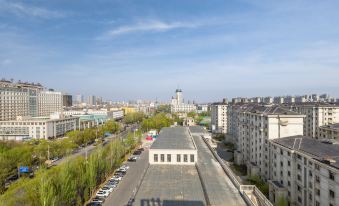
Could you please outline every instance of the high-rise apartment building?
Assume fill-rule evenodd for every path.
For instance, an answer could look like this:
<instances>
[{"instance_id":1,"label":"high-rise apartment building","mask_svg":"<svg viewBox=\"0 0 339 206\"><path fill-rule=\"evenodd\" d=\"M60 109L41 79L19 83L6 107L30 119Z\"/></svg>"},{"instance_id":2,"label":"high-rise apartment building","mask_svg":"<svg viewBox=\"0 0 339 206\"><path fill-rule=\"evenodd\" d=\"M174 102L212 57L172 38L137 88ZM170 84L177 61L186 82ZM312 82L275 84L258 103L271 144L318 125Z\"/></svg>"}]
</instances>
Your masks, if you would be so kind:
<instances>
[{"instance_id":1,"label":"high-rise apartment building","mask_svg":"<svg viewBox=\"0 0 339 206\"><path fill-rule=\"evenodd\" d=\"M87 101L88 106L96 106L97 104L97 100L96 96L88 96Z\"/></svg>"},{"instance_id":2,"label":"high-rise apartment building","mask_svg":"<svg viewBox=\"0 0 339 206\"><path fill-rule=\"evenodd\" d=\"M339 105L327 103L316 103L308 102L310 103L305 103L287 104L283 106L298 113L306 115L306 116L304 120L304 130L303 134L306 136L311 136L309 137L317 138L321 136L320 133L320 127L326 125L337 123L339 123ZM316 95L312 95L315 96L312 98L316 98Z\"/></svg>"},{"instance_id":3,"label":"high-rise apartment building","mask_svg":"<svg viewBox=\"0 0 339 206\"><path fill-rule=\"evenodd\" d=\"M14 83L11 81L1 80L0 83L0 121L13 120L18 116L38 116L38 94L44 89L40 84L28 83L21 83L23 82Z\"/></svg>"},{"instance_id":4,"label":"high-rise apartment building","mask_svg":"<svg viewBox=\"0 0 339 206\"><path fill-rule=\"evenodd\" d=\"M236 145L237 150L235 153L235 162L238 164L246 164L250 175L259 175L266 180L269 178L269 165L270 161L268 152L269 150L269 140L296 135L302 135L303 131L303 120L304 116L276 105L266 105L250 104L236 105L230 105L229 110L228 121L233 123L229 126L230 130L229 134L231 134Z\"/></svg>"},{"instance_id":5,"label":"high-rise apartment building","mask_svg":"<svg viewBox=\"0 0 339 206\"><path fill-rule=\"evenodd\" d=\"M49 91L42 91L38 93L38 116L48 116L56 112L62 112L63 110L63 96L61 92Z\"/></svg>"},{"instance_id":6,"label":"high-rise apartment building","mask_svg":"<svg viewBox=\"0 0 339 206\"><path fill-rule=\"evenodd\" d=\"M227 101L226 98L223 102L213 103L211 106L211 129L213 133L219 133L226 134L227 132L227 110L228 104L227 106Z\"/></svg>"}]
</instances>

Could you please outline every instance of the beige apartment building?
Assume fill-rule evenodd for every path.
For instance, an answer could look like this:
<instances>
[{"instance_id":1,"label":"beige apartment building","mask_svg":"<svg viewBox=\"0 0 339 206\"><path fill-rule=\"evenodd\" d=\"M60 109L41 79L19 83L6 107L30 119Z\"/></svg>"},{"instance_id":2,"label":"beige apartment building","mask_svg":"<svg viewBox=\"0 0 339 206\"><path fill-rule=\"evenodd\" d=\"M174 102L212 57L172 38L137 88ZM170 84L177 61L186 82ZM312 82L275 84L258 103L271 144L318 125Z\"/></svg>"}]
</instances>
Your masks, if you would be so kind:
<instances>
[{"instance_id":1,"label":"beige apartment building","mask_svg":"<svg viewBox=\"0 0 339 206\"><path fill-rule=\"evenodd\" d=\"M268 180L270 175L269 166L270 161L269 152L269 140L282 138L285 137L297 135L302 135L303 131L303 120L304 116L280 107L276 105L269 105L247 104L245 105L236 105L228 112L234 112L234 114L229 114L230 118L235 117L234 119L229 119L235 124L229 127L237 127L237 129L232 128L231 132L237 149L235 153L235 162L238 164L243 164L247 165L249 175L260 175L264 180Z\"/></svg>"},{"instance_id":2,"label":"beige apartment building","mask_svg":"<svg viewBox=\"0 0 339 206\"><path fill-rule=\"evenodd\" d=\"M63 96L61 92L49 91L42 91L38 93L38 116L48 116L56 112L62 112L63 110Z\"/></svg>"},{"instance_id":3,"label":"beige apartment building","mask_svg":"<svg viewBox=\"0 0 339 206\"><path fill-rule=\"evenodd\" d=\"M299 136L294 136L270 140L270 165L269 196L270 200L273 204L277 204L281 198L288 199L288 205L295 206L334 206L339 205L339 145L326 143L320 141L311 137Z\"/></svg>"},{"instance_id":4,"label":"beige apartment building","mask_svg":"<svg viewBox=\"0 0 339 206\"><path fill-rule=\"evenodd\" d=\"M319 128L320 136L319 134L319 139L323 139L334 140L338 142L339 142L339 123L334 123L336 124L330 124L322 126Z\"/></svg>"},{"instance_id":5,"label":"beige apartment building","mask_svg":"<svg viewBox=\"0 0 339 206\"><path fill-rule=\"evenodd\" d=\"M211 129L212 133L219 133L226 134L227 132L227 110L228 104L227 106L227 101L222 101L224 102L213 103L211 106Z\"/></svg>"},{"instance_id":6,"label":"beige apartment building","mask_svg":"<svg viewBox=\"0 0 339 206\"><path fill-rule=\"evenodd\" d=\"M315 103L309 102L311 103L305 103L287 104L283 106L299 113L306 115L306 116L304 120L304 129L303 133L305 136L309 136L315 138L321 137L320 132L320 127L331 124L339 123L339 105L337 104L325 103Z\"/></svg>"}]
</instances>

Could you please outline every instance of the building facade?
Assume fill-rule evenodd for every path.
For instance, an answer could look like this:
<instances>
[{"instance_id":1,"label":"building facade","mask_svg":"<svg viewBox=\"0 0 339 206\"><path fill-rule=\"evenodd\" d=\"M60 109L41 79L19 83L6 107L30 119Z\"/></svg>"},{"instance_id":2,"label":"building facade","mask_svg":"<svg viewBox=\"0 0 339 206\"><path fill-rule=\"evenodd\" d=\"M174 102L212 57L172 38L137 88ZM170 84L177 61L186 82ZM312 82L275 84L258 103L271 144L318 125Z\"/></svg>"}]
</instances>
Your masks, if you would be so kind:
<instances>
[{"instance_id":1,"label":"building facade","mask_svg":"<svg viewBox=\"0 0 339 206\"><path fill-rule=\"evenodd\" d=\"M226 134L227 132L227 123L228 125L227 118L227 107L228 109L227 101L223 101L225 102L216 103L212 104L211 107L211 129L212 133L219 133Z\"/></svg>"},{"instance_id":2,"label":"building facade","mask_svg":"<svg viewBox=\"0 0 339 206\"><path fill-rule=\"evenodd\" d=\"M270 141L270 169L269 192L269 198L272 203L277 204L281 198L288 199L288 205L295 206L326 206L332 206L339 205L339 145L324 143L311 137L299 136L292 136Z\"/></svg>"},{"instance_id":3,"label":"building facade","mask_svg":"<svg viewBox=\"0 0 339 206\"><path fill-rule=\"evenodd\" d=\"M269 161L270 161L268 153L269 149L269 140L296 135L302 135L303 131L303 120L304 116L275 105L244 104L246 105L235 105L229 112L234 113L229 115L232 119L227 120L233 122L231 133L237 149L234 154L236 164L243 164L247 165L249 175L259 175L265 180L269 180Z\"/></svg>"},{"instance_id":4,"label":"building facade","mask_svg":"<svg viewBox=\"0 0 339 206\"><path fill-rule=\"evenodd\" d=\"M44 89L40 84L28 83L20 83L22 82L15 83L8 81L4 80L0 80L0 121L15 120L17 116L38 116L38 109L37 111L38 105L38 93Z\"/></svg>"},{"instance_id":5,"label":"building facade","mask_svg":"<svg viewBox=\"0 0 339 206\"><path fill-rule=\"evenodd\" d=\"M334 140L338 142L339 142L339 123L335 123L337 124L331 124L323 126L322 125L319 129L319 133L320 133L319 139L323 139Z\"/></svg>"},{"instance_id":6,"label":"building facade","mask_svg":"<svg viewBox=\"0 0 339 206\"><path fill-rule=\"evenodd\" d=\"M182 90L178 89L176 91L176 96L171 98L171 112L174 113L186 113L194 111L195 113L196 109L196 106L194 104L186 103L185 104L183 97Z\"/></svg>"},{"instance_id":7,"label":"building facade","mask_svg":"<svg viewBox=\"0 0 339 206\"><path fill-rule=\"evenodd\" d=\"M155 141L151 146L149 152L149 163L152 165L156 164L161 165L194 165L197 161L198 156L197 155L197 149L191 133L188 127L174 127L170 128L164 128L160 131L159 135Z\"/></svg>"},{"instance_id":8,"label":"building facade","mask_svg":"<svg viewBox=\"0 0 339 206\"><path fill-rule=\"evenodd\" d=\"M49 91L42 91L38 93L38 116L48 116L56 112L57 112L61 113L63 110L63 96L61 92Z\"/></svg>"},{"instance_id":9,"label":"building facade","mask_svg":"<svg viewBox=\"0 0 339 206\"><path fill-rule=\"evenodd\" d=\"M76 130L79 123L79 118L75 117L64 117L60 116L56 117L52 115L49 117L44 117L28 118L20 117L16 120L0 121L0 140L14 140L35 139L51 139L61 137L69 131Z\"/></svg>"},{"instance_id":10,"label":"building facade","mask_svg":"<svg viewBox=\"0 0 339 206\"><path fill-rule=\"evenodd\" d=\"M303 134L306 136L311 136L309 137L317 138L321 136L320 133L320 127L323 126L331 124L339 123L339 105L326 103L315 103L310 102L310 103L287 104L284 106L298 113L306 115L305 119L304 120L304 130Z\"/></svg>"}]
</instances>

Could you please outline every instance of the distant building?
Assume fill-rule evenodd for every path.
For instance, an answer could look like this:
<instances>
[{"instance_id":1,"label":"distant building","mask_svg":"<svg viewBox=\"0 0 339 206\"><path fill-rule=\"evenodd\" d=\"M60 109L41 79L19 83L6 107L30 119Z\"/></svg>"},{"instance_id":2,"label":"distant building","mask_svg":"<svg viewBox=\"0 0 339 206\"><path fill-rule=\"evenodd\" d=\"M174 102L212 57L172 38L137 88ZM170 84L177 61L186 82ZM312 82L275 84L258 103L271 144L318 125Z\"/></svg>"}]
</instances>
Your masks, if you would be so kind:
<instances>
[{"instance_id":1,"label":"distant building","mask_svg":"<svg viewBox=\"0 0 339 206\"><path fill-rule=\"evenodd\" d=\"M84 102L84 96L80 94L79 94L75 96L74 103L76 104L80 104Z\"/></svg>"},{"instance_id":2,"label":"distant building","mask_svg":"<svg viewBox=\"0 0 339 206\"><path fill-rule=\"evenodd\" d=\"M26 117L18 117L17 120L0 121L0 140L13 140L36 139L49 139L54 138L61 137L70 131L77 129L79 118L75 117L64 117L59 114L53 114L49 117L36 117L32 118Z\"/></svg>"},{"instance_id":3,"label":"distant building","mask_svg":"<svg viewBox=\"0 0 339 206\"><path fill-rule=\"evenodd\" d=\"M194 142L192 135L189 131L188 127L173 127L171 128L163 128L160 132L158 137L155 141L151 146L149 150L149 162L152 166L152 164L181 165L194 165L197 161L198 156L197 155L197 149Z\"/></svg>"},{"instance_id":4,"label":"distant building","mask_svg":"<svg viewBox=\"0 0 339 206\"><path fill-rule=\"evenodd\" d=\"M194 111L195 113L196 109L196 106L194 104L186 103L184 101L183 97L182 90L178 89L176 91L176 96L174 97L172 97L171 104L171 112L174 113L186 113Z\"/></svg>"},{"instance_id":5,"label":"distant building","mask_svg":"<svg viewBox=\"0 0 339 206\"><path fill-rule=\"evenodd\" d=\"M203 113L209 112L209 105L205 104L199 104L197 107L197 112L198 114Z\"/></svg>"},{"instance_id":6,"label":"distant building","mask_svg":"<svg viewBox=\"0 0 339 206\"><path fill-rule=\"evenodd\" d=\"M305 119L304 117L304 135L312 137L317 138L320 136L319 128L322 126L330 124L339 123L339 105L336 105L327 103L323 103L317 102L319 103L307 102L309 103L305 103L287 104L283 106L298 113L306 115Z\"/></svg>"},{"instance_id":7,"label":"distant building","mask_svg":"<svg viewBox=\"0 0 339 206\"><path fill-rule=\"evenodd\" d=\"M186 117L185 119L184 117L183 126L195 126L196 125L195 122L194 118L190 117Z\"/></svg>"},{"instance_id":8,"label":"distant building","mask_svg":"<svg viewBox=\"0 0 339 206\"><path fill-rule=\"evenodd\" d=\"M46 91L41 84L27 83L20 82L14 83L12 81L0 80L0 121L15 120L17 116L31 117L44 116L48 116L55 112L62 112L62 107L63 103L62 94L59 92L50 91Z\"/></svg>"},{"instance_id":9,"label":"distant building","mask_svg":"<svg viewBox=\"0 0 339 206\"><path fill-rule=\"evenodd\" d=\"M211 127L212 133L221 133L226 134L227 132L227 109L228 107L227 100L225 101L211 104Z\"/></svg>"},{"instance_id":10,"label":"distant building","mask_svg":"<svg viewBox=\"0 0 339 206\"><path fill-rule=\"evenodd\" d=\"M319 134L319 139L323 139L334 140L338 142L339 142L339 123L334 123L336 124L331 124L325 125L320 127L319 130L320 136Z\"/></svg>"},{"instance_id":11,"label":"distant building","mask_svg":"<svg viewBox=\"0 0 339 206\"><path fill-rule=\"evenodd\" d=\"M42 91L38 93L38 116L48 116L56 112L57 112L61 113L63 110L63 96L61 92L49 91Z\"/></svg>"},{"instance_id":12,"label":"distant building","mask_svg":"<svg viewBox=\"0 0 339 206\"><path fill-rule=\"evenodd\" d=\"M96 106L97 104L96 96L88 96L87 101L88 106L92 107L90 106Z\"/></svg>"},{"instance_id":13,"label":"distant building","mask_svg":"<svg viewBox=\"0 0 339 206\"><path fill-rule=\"evenodd\" d=\"M66 94L64 95L63 96L63 107L71 107L73 104L72 95L68 95Z\"/></svg>"}]
</instances>

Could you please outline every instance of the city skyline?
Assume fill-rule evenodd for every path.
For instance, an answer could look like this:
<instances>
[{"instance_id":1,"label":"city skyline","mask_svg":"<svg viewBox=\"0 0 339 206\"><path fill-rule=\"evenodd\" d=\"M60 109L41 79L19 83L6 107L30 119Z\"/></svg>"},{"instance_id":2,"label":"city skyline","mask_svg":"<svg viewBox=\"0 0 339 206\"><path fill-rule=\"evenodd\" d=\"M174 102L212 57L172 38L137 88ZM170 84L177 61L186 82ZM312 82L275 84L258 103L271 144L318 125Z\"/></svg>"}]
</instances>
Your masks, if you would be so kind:
<instances>
[{"instance_id":1,"label":"city skyline","mask_svg":"<svg viewBox=\"0 0 339 206\"><path fill-rule=\"evenodd\" d=\"M338 28L334 26L339 19L337 12L339 5L334 1L325 2L293 1L276 2L266 1L198 1L173 1L160 4L155 1L134 2L130 1L100 1L95 3L82 0L82 4L65 1L10 1L0 0L0 41L0 63L1 77L27 80L41 83L51 88L73 94L95 95L110 99L150 99L169 100L178 86L184 91L186 99L202 102L217 101L225 97L246 96L265 96L317 94L326 93L338 97L339 84L337 80L339 73Z\"/></svg>"}]
</instances>

